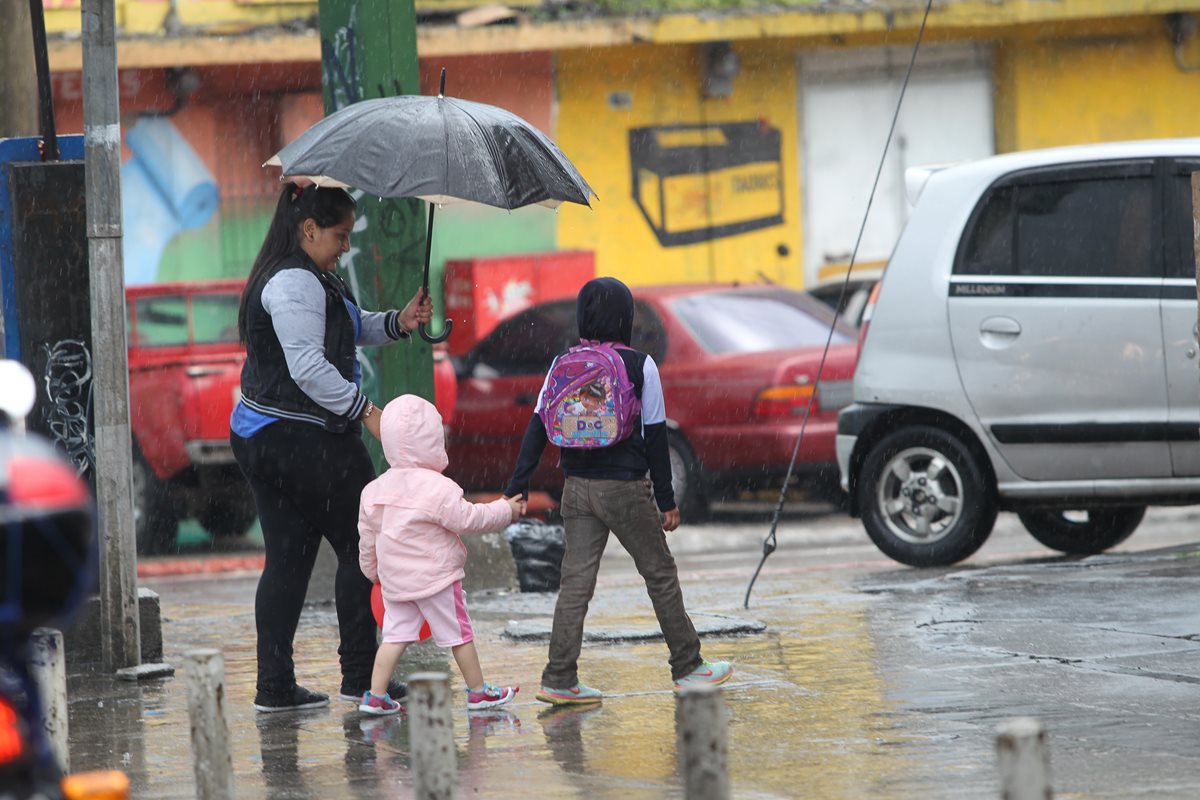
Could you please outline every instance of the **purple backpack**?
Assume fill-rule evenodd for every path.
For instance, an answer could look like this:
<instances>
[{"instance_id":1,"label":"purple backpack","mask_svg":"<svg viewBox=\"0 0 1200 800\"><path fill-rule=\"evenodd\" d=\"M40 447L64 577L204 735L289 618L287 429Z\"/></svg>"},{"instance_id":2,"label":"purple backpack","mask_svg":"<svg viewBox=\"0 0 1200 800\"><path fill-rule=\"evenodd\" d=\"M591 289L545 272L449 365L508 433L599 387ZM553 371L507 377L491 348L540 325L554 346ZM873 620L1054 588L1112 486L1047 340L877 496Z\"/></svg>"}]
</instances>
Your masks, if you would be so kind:
<instances>
[{"instance_id":1,"label":"purple backpack","mask_svg":"<svg viewBox=\"0 0 1200 800\"><path fill-rule=\"evenodd\" d=\"M597 448L609 446L626 438L631 434L641 407L625 365L617 349L630 349L612 343L581 340L581 344L571 348L554 362L548 376L539 411L550 442L564 448Z\"/></svg>"}]
</instances>

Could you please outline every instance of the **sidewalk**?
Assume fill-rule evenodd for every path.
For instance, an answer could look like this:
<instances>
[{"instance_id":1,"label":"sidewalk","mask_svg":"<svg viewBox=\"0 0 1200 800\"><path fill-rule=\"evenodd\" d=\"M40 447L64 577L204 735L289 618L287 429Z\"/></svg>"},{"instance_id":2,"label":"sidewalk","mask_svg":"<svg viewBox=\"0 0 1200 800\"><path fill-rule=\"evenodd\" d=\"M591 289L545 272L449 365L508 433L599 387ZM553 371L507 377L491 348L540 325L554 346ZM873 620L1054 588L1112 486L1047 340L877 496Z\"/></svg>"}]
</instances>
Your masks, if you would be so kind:
<instances>
[{"instance_id":1,"label":"sidewalk","mask_svg":"<svg viewBox=\"0 0 1200 800\"><path fill-rule=\"evenodd\" d=\"M759 578L750 612L740 609L747 579L759 559L754 551L708 559L702 551L679 556L690 611L766 623L764 633L705 637L705 657L735 661L736 675L723 691L729 710L729 767L735 797L890 798L995 797L994 725L1022 713L1041 718L1048 728L1055 790L1060 797L1200 796L1200 708L1195 701L1200 668L1200 617L1194 609L1200 566L1195 547L1078 559L917 572L879 561L856 567L815 568L807 551L782 545ZM404 717L366 718L347 702L314 712L260 716L252 710L254 671L253 574L147 582L161 596L166 659L180 670L174 679L135 686L100 676L71 678L72 769L120 766L132 776L135 798L195 797L182 654L199 646L224 650L238 798L411 797L408 728ZM675 762L674 702L662 641L585 643L580 676L607 693L602 707L558 711L533 701L546 644L509 639L504 631L543 625L552 612L554 595L476 593L468 598L488 681L522 685L516 702L490 714L454 713L461 797L680 798ZM654 620L638 577L623 552L608 552L588 625L595 629L650 628ZM336 695L336 625L332 607L308 608L295 641L301 682ZM440 649L425 644L411 649L400 670L454 670Z\"/></svg>"}]
</instances>

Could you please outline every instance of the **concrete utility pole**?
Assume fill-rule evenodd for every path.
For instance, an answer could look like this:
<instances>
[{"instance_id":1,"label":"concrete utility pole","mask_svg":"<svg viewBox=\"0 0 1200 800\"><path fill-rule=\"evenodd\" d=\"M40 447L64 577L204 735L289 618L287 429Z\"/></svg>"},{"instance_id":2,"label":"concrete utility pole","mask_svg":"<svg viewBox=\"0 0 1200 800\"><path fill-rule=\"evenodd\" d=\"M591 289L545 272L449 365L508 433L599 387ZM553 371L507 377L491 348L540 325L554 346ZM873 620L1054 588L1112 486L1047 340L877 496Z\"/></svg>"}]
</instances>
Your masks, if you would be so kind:
<instances>
[{"instance_id":1,"label":"concrete utility pole","mask_svg":"<svg viewBox=\"0 0 1200 800\"><path fill-rule=\"evenodd\" d=\"M101 544L100 586L102 666L109 672L140 665L140 626L136 580L136 550L132 498L131 450L119 170L121 151L114 0L82 0L85 178L94 380L95 473Z\"/></svg>"},{"instance_id":2,"label":"concrete utility pole","mask_svg":"<svg viewBox=\"0 0 1200 800\"><path fill-rule=\"evenodd\" d=\"M0 138L38 135L38 100L30 8L25 0L7 0L0 3Z\"/></svg>"},{"instance_id":3,"label":"concrete utility pole","mask_svg":"<svg viewBox=\"0 0 1200 800\"><path fill-rule=\"evenodd\" d=\"M325 109L327 114L359 100L419 92L415 7L413 0L319 0L319 6ZM349 284L364 307L373 310L403 307L421 285L425 237L423 202L412 199L399 200L355 195L359 203L359 220L352 237L353 251L343 258ZM411 339L364 353L364 392L380 405L401 393L414 393L433 401L432 347L414 334ZM372 437L366 437L370 446L376 444Z\"/></svg>"}]
</instances>

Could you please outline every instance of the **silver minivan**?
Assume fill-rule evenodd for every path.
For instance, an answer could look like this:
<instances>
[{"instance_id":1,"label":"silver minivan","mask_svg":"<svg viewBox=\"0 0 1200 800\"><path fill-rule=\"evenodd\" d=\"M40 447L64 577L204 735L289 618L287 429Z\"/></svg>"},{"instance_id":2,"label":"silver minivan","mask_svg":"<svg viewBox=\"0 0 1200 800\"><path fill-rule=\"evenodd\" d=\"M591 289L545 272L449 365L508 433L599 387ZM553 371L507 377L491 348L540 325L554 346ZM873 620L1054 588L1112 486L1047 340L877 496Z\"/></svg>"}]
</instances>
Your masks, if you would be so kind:
<instances>
[{"instance_id":1,"label":"silver minivan","mask_svg":"<svg viewBox=\"0 0 1200 800\"><path fill-rule=\"evenodd\" d=\"M913 211L885 270L864 329L852 404L839 415L837 446L842 486L874 543L892 559L915 566L952 564L974 553L988 538L999 510L1015 510L1031 535L1047 547L1067 553L1093 554L1120 543L1137 528L1149 504L1200 504L1200 370L1197 365L1197 290L1190 177L1200 169L1200 138L1107 144L1014 153L944 168L914 168L905 175Z\"/></svg>"}]
</instances>

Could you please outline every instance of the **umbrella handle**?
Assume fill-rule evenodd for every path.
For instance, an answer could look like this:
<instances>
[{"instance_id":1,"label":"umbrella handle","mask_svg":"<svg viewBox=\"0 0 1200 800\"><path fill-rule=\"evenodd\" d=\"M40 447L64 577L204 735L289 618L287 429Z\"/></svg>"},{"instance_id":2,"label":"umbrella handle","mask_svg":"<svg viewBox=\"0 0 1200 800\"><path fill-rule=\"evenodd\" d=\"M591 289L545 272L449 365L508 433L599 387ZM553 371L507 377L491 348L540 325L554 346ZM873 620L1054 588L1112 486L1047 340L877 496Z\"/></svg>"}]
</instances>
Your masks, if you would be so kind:
<instances>
[{"instance_id":1,"label":"umbrella handle","mask_svg":"<svg viewBox=\"0 0 1200 800\"><path fill-rule=\"evenodd\" d=\"M431 202L428 207L428 224L423 279L422 289L423 297L429 297L429 271L432 242L434 214L435 206ZM453 322L449 319L445 319L443 331L437 335L431 334L424 323L420 323L418 327L419 333L422 339L429 343L434 344L444 341L450 336Z\"/></svg>"},{"instance_id":2,"label":"umbrella handle","mask_svg":"<svg viewBox=\"0 0 1200 800\"><path fill-rule=\"evenodd\" d=\"M443 342L449 337L453 324L451 320L447 319L444 322L444 329L440 334L436 335L429 333L427 327L424 323L420 323L418 327L419 333L422 339L429 343L433 344Z\"/></svg>"}]
</instances>

